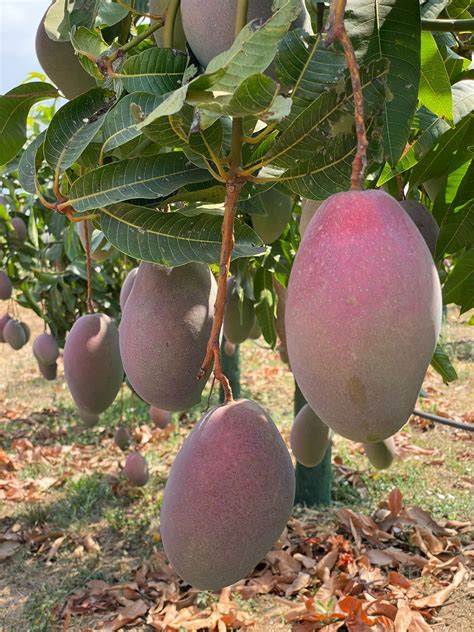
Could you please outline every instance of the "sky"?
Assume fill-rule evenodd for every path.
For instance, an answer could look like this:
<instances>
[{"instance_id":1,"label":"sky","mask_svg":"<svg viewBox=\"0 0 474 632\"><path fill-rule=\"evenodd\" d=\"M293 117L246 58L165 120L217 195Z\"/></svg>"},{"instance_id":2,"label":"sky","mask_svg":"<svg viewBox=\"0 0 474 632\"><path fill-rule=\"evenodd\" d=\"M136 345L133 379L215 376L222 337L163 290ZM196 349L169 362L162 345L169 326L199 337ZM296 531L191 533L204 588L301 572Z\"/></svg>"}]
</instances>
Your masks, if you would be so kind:
<instances>
[{"instance_id":1,"label":"sky","mask_svg":"<svg viewBox=\"0 0 474 632\"><path fill-rule=\"evenodd\" d=\"M50 4L50 0L0 0L0 94L4 94L25 80L30 72L42 72L35 55L35 38L37 28L42 16Z\"/></svg>"}]
</instances>

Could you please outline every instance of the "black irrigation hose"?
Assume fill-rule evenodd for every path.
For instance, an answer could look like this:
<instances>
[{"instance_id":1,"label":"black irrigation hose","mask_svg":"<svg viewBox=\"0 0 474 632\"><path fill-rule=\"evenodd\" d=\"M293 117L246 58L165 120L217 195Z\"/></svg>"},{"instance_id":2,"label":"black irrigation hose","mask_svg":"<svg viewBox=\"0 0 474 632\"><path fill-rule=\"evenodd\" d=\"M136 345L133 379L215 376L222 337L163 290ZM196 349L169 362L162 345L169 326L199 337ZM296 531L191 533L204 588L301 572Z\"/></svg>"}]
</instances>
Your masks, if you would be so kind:
<instances>
[{"instance_id":1,"label":"black irrigation hose","mask_svg":"<svg viewBox=\"0 0 474 632\"><path fill-rule=\"evenodd\" d=\"M423 411L414 410L413 414L422 418L424 418L440 424L472 432L474 432L474 424L465 423L459 422L429 413L421 412Z\"/></svg>"}]
</instances>

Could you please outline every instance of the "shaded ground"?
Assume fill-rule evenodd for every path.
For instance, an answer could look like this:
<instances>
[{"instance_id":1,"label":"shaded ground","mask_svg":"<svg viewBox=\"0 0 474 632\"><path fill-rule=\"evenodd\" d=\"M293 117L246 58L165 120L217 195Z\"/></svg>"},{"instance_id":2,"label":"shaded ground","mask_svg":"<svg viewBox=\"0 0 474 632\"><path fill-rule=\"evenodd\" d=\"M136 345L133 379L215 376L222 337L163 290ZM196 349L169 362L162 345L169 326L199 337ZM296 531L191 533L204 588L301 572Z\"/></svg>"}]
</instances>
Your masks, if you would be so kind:
<instances>
[{"instance_id":1,"label":"shaded ground","mask_svg":"<svg viewBox=\"0 0 474 632\"><path fill-rule=\"evenodd\" d=\"M38 376L30 345L17 353L0 345L0 535L0 631L9 632L71 630L118 629L129 620L131 630L195 629L201 619L202 629L248 626L255 630L324 630L351 629L350 616L359 625L357 608L376 593L385 600L381 615L373 607L367 616L390 617L396 604L399 629L472 630L473 605L463 571L473 559L472 531L468 522L473 515L473 435L413 419L397 437L398 461L389 471L378 472L369 466L359 446L337 437L335 441L334 508L323 512L296 510L287 534L253 576L229 594L196 593L179 584L164 560L159 533L159 510L167 472L177 450L203 409L198 406L162 432L149 428L146 407L127 393L104 415L96 429L83 431L76 417L60 371L58 382L48 384ZM443 334L461 379L449 387L430 371L424 385L427 397L419 402L422 408L474 423L474 374L471 354L466 351L472 343L472 329L452 313ZM242 393L265 405L288 440L292 417L293 380L285 365L259 341L242 346ZM146 455L152 474L150 484L142 490L132 489L119 474L125 457L113 444L113 431L122 418L133 434L135 445ZM445 598L443 608L413 606L416 600L453 585L461 577L459 585ZM403 562L380 558L378 551L391 547L410 557ZM434 521L409 509L414 504L433 514ZM410 612L421 612L430 627L411 618ZM390 629L389 622L376 622L367 630ZM330 612L344 616L344 623L331 623ZM389 575L396 570L411 582L408 588L398 577ZM393 489L398 488L404 501L397 507ZM388 526L386 512L393 512L395 522ZM31 321L34 337L42 325ZM372 516L375 522L365 523L360 515Z\"/></svg>"}]
</instances>

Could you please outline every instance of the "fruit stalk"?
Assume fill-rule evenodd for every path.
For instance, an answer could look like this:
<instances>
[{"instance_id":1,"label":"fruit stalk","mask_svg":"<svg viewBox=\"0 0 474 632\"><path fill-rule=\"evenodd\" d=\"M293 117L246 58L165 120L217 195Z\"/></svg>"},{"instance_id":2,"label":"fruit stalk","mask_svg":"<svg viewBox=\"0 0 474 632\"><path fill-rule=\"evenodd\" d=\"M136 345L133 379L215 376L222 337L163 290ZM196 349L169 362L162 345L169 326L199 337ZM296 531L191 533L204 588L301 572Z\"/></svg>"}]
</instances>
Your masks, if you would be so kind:
<instances>
[{"instance_id":1,"label":"fruit stalk","mask_svg":"<svg viewBox=\"0 0 474 632\"><path fill-rule=\"evenodd\" d=\"M214 320L205 358L198 376L199 380L206 375L214 362L214 376L220 383L224 392L224 403L233 402L233 396L229 381L222 370L220 354L220 334L222 327L226 298L227 284L231 255L234 245L234 224L237 200L245 181L237 178L226 183L226 195L224 213L224 219L222 227L222 244L219 265L218 288L215 306Z\"/></svg>"},{"instance_id":2,"label":"fruit stalk","mask_svg":"<svg viewBox=\"0 0 474 632\"><path fill-rule=\"evenodd\" d=\"M173 48L173 37L176 17L178 13L180 5L180 0L170 0L164 17L164 21L163 42L164 48Z\"/></svg>"},{"instance_id":3,"label":"fruit stalk","mask_svg":"<svg viewBox=\"0 0 474 632\"><path fill-rule=\"evenodd\" d=\"M355 118L357 138L357 152L352 164L351 189L356 190L363 189L364 174L366 166L366 152L368 144L364 118L363 97L360 79L359 66L356 59L353 47L344 25L344 16L347 0L332 0L326 30L328 34L324 45L328 46L338 39L341 44L343 49L351 79L354 101Z\"/></svg>"},{"instance_id":4,"label":"fruit stalk","mask_svg":"<svg viewBox=\"0 0 474 632\"><path fill-rule=\"evenodd\" d=\"M85 236L86 267L87 275L87 303L88 311L91 315L94 311L92 300L92 281L91 260L90 241L89 226L89 222L85 219L85 228L84 232Z\"/></svg>"}]
</instances>

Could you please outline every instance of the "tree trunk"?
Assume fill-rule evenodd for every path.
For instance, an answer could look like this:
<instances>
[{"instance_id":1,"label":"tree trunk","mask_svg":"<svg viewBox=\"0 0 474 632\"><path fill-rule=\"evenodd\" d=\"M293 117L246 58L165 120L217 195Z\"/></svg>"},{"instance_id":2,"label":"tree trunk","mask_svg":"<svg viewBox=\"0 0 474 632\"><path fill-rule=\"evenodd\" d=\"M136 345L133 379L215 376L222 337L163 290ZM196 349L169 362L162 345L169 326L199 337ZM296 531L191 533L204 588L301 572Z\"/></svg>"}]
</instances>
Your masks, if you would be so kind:
<instances>
[{"instance_id":1,"label":"tree trunk","mask_svg":"<svg viewBox=\"0 0 474 632\"><path fill-rule=\"evenodd\" d=\"M315 467L306 467L298 463L296 466L296 485L295 504L302 504L309 507L324 506L329 506L331 502L332 467L331 462L332 446L332 442L330 442L323 460L320 464ZM295 416L306 403L306 401L298 386L295 381L294 412Z\"/></svg>"},{"instance_id":2,"label":"tree trunk","mask_svg":"<svg viewBox=\"0 0 474 632\"><path fill-rule=\"evenodd\" d=\"M240 352L239 345L235 345L235 350L233 356L228 356L224 351L225 340L223 336L221 347L221 360L223 372L229 380L233 393L234 400L240 398ZM222 387L220 389L220 403L224 403L224 393Z\"/></svg>"}]
</instances>

